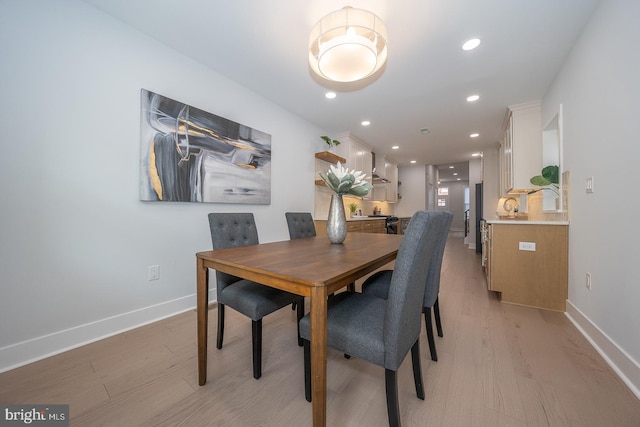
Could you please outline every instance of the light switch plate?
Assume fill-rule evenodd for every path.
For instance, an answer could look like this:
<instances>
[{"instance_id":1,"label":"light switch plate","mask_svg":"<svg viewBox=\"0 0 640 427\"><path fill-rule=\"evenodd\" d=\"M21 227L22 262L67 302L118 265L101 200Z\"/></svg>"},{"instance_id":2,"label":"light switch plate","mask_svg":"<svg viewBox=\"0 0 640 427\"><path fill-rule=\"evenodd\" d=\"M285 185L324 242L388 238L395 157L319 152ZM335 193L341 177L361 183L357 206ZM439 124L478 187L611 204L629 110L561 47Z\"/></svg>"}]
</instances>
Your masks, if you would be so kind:
<instances>
[{"instance_id":1,"label":"light switch plate","mask_svg":"<svg viewBox=\"0 0 640 427\"><path fill-rule=\"evenodd\" d=\"M534 242L519 242L519 250L526 251L536 251L536 243Z\"/></svg>"},{"instance_id":2,"label":"light switch plate","mask_svg":"<svg viewBox=\"0 0 640 427\"><path fill-rule=\"evenodd\" d=\"M591 176L586 179L585 189L586 193L593 193L594 191L594 189L593 176Z\"/></svg>"}]
</instances>

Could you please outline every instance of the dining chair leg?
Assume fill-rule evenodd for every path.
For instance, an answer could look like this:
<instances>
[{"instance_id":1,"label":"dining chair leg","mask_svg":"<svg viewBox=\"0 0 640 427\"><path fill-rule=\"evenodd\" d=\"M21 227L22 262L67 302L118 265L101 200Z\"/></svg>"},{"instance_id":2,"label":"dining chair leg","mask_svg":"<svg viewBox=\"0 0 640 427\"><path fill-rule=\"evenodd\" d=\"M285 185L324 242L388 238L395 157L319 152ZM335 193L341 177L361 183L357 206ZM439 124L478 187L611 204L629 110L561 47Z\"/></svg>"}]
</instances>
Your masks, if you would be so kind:
<instances>
[{"instance_id":1,"label":"dining chair leg","mask_svg":"<svg viewBox=\"0 0 640 427\"><path fill-rule=\"evenodd\" d=\"M261 370L262 348L262 319L257 320L252 320L252 336L253 358L253 375L255 379L259 379L261 376Z\"/></svg>"},{"instance_id":2,"label":"dining chair leg","mask_svg":"<svg viewBox=\"0 0 640 427\"><path fill-rule=\"evenodd\" d=\"M385 382L387 405L388 418L390 427L400 427L401 423L400 422L399 407L397 385L397 374L395 370L385 369Z\"/></svg>"},{"instance_id":3,"label":"dining chair leg","mask_svg":"<svg viewBox=\"0 0 640 427\"><path fill-rule=\"evenodd\" d=\"M217 340L217 349L221 349L223 345L224 327L224 321L225 315L224 311L225 307L223 304L218 304L218 317Z\"/></svg>"},{"instance_id":4,"label":"dining chair leg","mask_svg":"<svg viewBox=\"0 0 640 427\"><path fill-rule=\"evenodd\" d=\"M305 398L308 402L312 402L311 383L311 371L310 367L311 363L310 341L303 339L304 359L304 372Z\"/></svg>"},{"instance_id":5,"label":"dining chair leg","mask_svg":"<svg viewBox=\"0 0 640 427\"><path fill-rule=\"evenodd\" d=\"M303 341L300 335L300 329L299 325L300 321L304 316L304 297L302 297L298 303L294 303L294 305L297 305L297 326L298 344L299 346L303 346Z\"/></svg>"},{"instance_id":6,"label":"dining chair leg","mask_svg":"<svg viewBox=\"0 0 640 427\"><path fill-rule=\"evenodd\" d=\"M437 296L433 307L434 309L434 316L436 325L437 333L439 337L443 337L442 325L441 324L439 305L439 300Z\"/></svg>"},{"instance_id":7,"label":"dining chair leg","mask_svg":"<svg viewBox=\"0 0 640 427\"><path fill-rule=\"evenodd\" d=\"M427 307L424 310L425 323L428 342L430 350L432 360L437 362L437 355L434 338L433 329L431 312L431 308Z\"/></svg>"},{"instance_id":8,"label":"dining chair leg","mask_svg":"<svg viewBox=\"0 0 640 427\"><path fill-rule=\"evenodd\" d=\"M414 379L417 397L422 400L424 400L425 396L422 377L421 365L419 343L419 338L412 347L411 352Z\"/></svg>"}]
</instances>

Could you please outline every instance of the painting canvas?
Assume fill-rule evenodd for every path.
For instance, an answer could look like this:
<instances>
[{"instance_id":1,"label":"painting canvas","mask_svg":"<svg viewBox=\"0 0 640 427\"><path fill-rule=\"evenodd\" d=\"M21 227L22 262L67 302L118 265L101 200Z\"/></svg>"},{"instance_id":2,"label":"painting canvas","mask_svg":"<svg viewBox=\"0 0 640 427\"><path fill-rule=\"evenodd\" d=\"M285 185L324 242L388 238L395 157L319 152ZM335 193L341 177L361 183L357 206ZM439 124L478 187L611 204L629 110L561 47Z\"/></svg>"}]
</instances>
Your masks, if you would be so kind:
<instances>
[{"instance_id":1,"label":"painting canvas","mask_svg":"<svg viewBox=\"0 0 640 427\"><path fill-rule=\"evenodd\" d=\"M141 152L140 197L142 201L167 201L260 204L271 204L271 135L190 106L152 92L141 89Z\"/></svg>"}]
</instances>

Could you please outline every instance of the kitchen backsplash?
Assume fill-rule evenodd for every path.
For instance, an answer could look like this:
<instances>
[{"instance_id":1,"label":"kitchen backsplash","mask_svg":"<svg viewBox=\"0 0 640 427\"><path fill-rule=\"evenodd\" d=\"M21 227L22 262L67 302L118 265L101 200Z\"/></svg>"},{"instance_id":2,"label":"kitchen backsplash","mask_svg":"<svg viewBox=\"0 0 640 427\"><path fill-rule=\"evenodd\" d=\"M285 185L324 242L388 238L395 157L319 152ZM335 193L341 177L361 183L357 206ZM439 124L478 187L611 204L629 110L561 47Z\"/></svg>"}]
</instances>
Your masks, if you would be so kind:
<instances>
[{"instance_id":1,"label":"kitchen backsplash","mask_svg":"<svg viewBox=\"0 0 640 427\"><path fill-rule=\"evenodd\" d=\"M377 202L366 200L362 200L358 198L349 196L345 196L343 199L347 218L351 217L350 216L349 204L354 203L358 205L358 209L362 214L364 216L374 215L374 208L379 206L381 215L395 215L395 204L386 202ZM328 215L332 192L328 189L324 189L315 191L314 216L315 219L327 219Z\"/></svg>"}]
</instances>

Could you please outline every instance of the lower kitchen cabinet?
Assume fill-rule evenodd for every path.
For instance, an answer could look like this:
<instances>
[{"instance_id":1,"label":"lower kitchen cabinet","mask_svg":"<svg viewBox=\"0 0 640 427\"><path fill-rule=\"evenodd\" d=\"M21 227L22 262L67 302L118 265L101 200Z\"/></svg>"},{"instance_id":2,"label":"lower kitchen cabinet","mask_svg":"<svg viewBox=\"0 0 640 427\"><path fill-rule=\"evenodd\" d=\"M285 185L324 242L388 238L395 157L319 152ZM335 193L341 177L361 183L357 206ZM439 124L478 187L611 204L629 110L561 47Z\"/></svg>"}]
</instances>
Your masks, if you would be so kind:
<instances>
[{"instance_id":1,"label":"lower kitchen cabinet","mask_svg":"<svg viewBox=\"0 0 640 427\"><path fill-rule=\"evenodd\" d=\"M385 219L363 219L361 220L357 220L347 221L347 232L356 232L379 233L386 234L386 224ZM314 220L317 235L326 235L326 220Z\"/></svg>"},{"instance_id":2,"label":"lower kitchen cabinet","mask_svg":"<svg viewBox=\"0 0 640 427\"><path fill-rule=\"evenodd\" d=\"M565 312L568 293L568 224L516 223L495 223L488 223L485 269L488 289L498 293L502 302Z\"/></svg>"}]
</instances>

